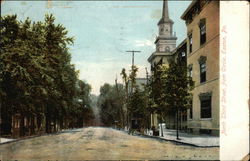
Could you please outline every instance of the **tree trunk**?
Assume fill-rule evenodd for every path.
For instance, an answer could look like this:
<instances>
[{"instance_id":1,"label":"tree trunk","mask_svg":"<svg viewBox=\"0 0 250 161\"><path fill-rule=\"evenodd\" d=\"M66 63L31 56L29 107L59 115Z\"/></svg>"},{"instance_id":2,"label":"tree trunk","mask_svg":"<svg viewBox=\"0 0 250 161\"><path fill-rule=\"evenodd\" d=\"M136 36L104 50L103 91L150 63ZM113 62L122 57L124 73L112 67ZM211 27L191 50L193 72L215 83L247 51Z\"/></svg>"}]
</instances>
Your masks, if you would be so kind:
<instances>
[{"instance_id":1,"label":"tree trunk","mask_svg":"<svg viewBox=\"0 0 250 161\"><path fill-rule=\"evenodd\" d=\"M56 127L56 123L57 123L56 119L54 119L53 124L53 132L57 132Z\"/></svg>"},{"instance_id":2,"label":"tree trunk","mask_svg":"<svg viewBox=\"0 0 250 161\"><path fill-rule=\"evenodd\" d=\"M63 120L64 119L60 118L59 123L59 130L61 131L63 128Z\"/></svg>"},{"instance_id":3,"label":"tree trunk","mask_svg":"<svg viewBox=\"0 0 250 161\"><path fill-rule=\"evenodd\" d=\"M34 135L35 133L35 118L34 117L36 116L32 115L31 118L31 128L30 126L31 130L31 135Z\"/></svg>"},{"instance_id":4,"label":"tree trunk","mask_svg":"<svg viewBox=\"0 0 250 161\"><path fill-rule=\"evenodd\" d=\"M20 133L19 137L22 136L24 136L24 117L22 113L21 114L21 115L20 119L21 117L20 125L19 129L20 127Z\"/></svg>"},{"instance_id":5,"label":"tree trunk","mask_svg":"<svg viewBox=\"0 0 250 161\"><path fill-rule=\"evenodd\" d=\"M175 112L175 118L173 119L174 121L174 127L172 128L176 128L176 120L177 116Z\"/></svg>"},{"instance_id":6,"label":"tree trunk","mask_svg":"<svg viewBox=\"0 0 250 161\"><path fill-rule=\"evenodd\" d=\"M152 113L152 124L154 127L155 122L154 124L154 113Z\"/></svg>"},{"instance_id":7,"label":"tree trunk","mask_svg":"<svg viewBox=\"0 0 250 161\"><path fill-rule=\"evenodd\" d=\"M51 119L49 115L47 115L46 118L46 133L51 133Z\"/></svg>"},{"instance_id":8,"label":"tree trunk","mask_svg":"<svg viewBox=\"0 0 250 161\"><path fill-rule=\"evenodd\" d=\"M31 135L30 122L30 116L29 113L26 117L27 121L27 126L26 124L27 128L26 126L28 135L29 137Z\"/></svg>"},{"instance_id":9,"label":"tree trunk","mask_svg":"<svg viewBox=\"0 0 250 161\"><path fill-rule=\"evenodd\" d=\"M180 131L182 131L182 111L180 111Z\"/></svg>"},{"instance_id":10,"label":"tree trunk","mask_svg":"<svg viewBox=\"0 0 250 161\"><path fill-rule=\"evenodd\" d=\"M160 115L161 119L161 135L163 138L163 131L162 122L163 124L162 114Z\"/></svg>"},{"instance_id":11,"label":"tree trunk","mask_svg":"<svg viewBox=\"0 0 250 161\"><path fill-rule=\"evenodd\" d=\"M176 133L176 139L179 140L180 140L179 135L179 110L177 110L177 120Z\"/></svg>"}]
</instances>

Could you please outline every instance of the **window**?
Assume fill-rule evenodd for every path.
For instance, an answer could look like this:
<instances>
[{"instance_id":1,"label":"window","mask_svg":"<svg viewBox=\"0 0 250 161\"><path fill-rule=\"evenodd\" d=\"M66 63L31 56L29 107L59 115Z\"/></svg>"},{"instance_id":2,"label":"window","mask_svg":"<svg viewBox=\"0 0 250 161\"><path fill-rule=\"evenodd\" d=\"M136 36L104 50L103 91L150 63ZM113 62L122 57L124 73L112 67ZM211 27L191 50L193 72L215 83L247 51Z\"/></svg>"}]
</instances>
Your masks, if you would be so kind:
<instances>
[{"instance_id":1,"label":"window","mask_svg":"<svg viewBox=\"0 0 250 161\"><path fill-rule=\"evenodd\" d=\"M200 83L202 83L206 81L206 57L202 56L201 56L199 60L200 68Z\"/></svg>"},{"instance_id":2,"label":"window","mask_svg":"<svg viewBox=\"0 0 250 161\"><path fill-rule=\"evenodd\" d=\"M204 62L200 64L200 83L202 83L206 81L206 63Z\"/></svg>"},{"instance_id":3,"label":"window","mask_svg":"<svg viewBox=\"0 0 250 161\"><path fill-rule=\"evenodd\" d=\"M199 24L200 32L200 45L203 45L206 41L206 20L205 19L201 19Z\"/></svg>"},{"instance_id":4,"label":"window","mask_svg":"<svg viewBox=\"0 0 250 161\"><path fill-rule=\"evenodd\" d=\"M186 53L183 51L182 50L181 56L184 57L185 57Z\"/></svg>"},{"instance_id":5,"label":"window","mask_svg":"<svg viewBox=\"0 0 250 161\"><path fill-rule=\"evenodd\" d=\"M202 119L203 118L211 118L211 95L207 96L203 97L205 96L200 96L200 100L201 114L200 113Z\"/></svg>"},{"instance_id":6,"label":"window","mask_svg":"<svg viewBox=\"0 0 250 161\"><path fill-rule=\"evenodd\" d=\"M194 65L191 64L189 65L188 66L188 77L192 77L192 66Z\"/></svg>"},{"instance_id":7,"label":"window","mask_svg":"<svg viewBox=\"0 0 250 161\"><path fill-rule=\"evenodd\" d=\"M193 52L192 51L192 46L193 42L192 38L192 34L189 34L188 38L189 40L189 53Z\"/></svg>"},{"instance_id":8,"label":"window","mask_svg":"<svg viewBox=\"0 0 250 161\"><path fill-rule=\"evenodd\" d=\"M191 100L191 107L189 111L189 118L192 119L193 119L193 104Z\"/></svg>"},{"instance_id":9,"label":"window","mask_svg":"<svg viewBox=\"0 0 250 161\"><path fill-rule=\"evenodd\" d=\"M165 49L167 52L170 52L170 49L168 45Z\"/></svg>"},{"instance_id":10,"label":"window","mask_svg":"<svg viewBox=\"0 0 250 161\"><path fill-rule=\"evenodd\" d=\"M161 28L160 29L160 34L163 33L164 29L163 27Z\"/></svg>"},{"instance_id":11,"label":"window","mask_svg":"<svg viewBox=\"0 0 250 161\"><path fill-rule=\"evenodd\" d=\"M162 65L163 63L163 59L161 58L157 65Z\"/></svg>"}]
</instances>

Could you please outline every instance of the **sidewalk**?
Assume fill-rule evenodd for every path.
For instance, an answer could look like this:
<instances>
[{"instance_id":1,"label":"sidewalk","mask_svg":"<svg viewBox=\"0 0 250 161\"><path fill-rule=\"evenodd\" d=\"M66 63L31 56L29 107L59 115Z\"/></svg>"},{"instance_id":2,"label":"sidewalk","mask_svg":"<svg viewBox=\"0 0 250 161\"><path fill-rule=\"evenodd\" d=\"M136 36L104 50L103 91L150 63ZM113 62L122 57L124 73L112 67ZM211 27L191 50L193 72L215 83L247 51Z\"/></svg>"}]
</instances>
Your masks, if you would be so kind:
<instances>
[{"instance_id":1,"label":"sidewalk","mask_svg":"<svg viewBox=\"0 0 250 161\"><path fill-rule=\"evenodd\" d=\"M4 143L16 140L16 139L3 138L0 138L0 143Z\"/></svg>"},{"instance_id":2,"label":"sidewalk","mask_svg":"<svg viewBox=\"0 0 250 161\"><path fill-rule=\"evenodd\" d=\"M176 142L190 144L195 146L204 147L219 147L219 136L200 135L195 135L187 133L179 132L179 136L180 140L177 140L176 137L176 130L168 129L164 129L163 133L164 135L164 137L158 136L157 137L165 140L174 141ZM160 134L161 136L161 132L160 130Z\"/></svg>"}]
</instances>

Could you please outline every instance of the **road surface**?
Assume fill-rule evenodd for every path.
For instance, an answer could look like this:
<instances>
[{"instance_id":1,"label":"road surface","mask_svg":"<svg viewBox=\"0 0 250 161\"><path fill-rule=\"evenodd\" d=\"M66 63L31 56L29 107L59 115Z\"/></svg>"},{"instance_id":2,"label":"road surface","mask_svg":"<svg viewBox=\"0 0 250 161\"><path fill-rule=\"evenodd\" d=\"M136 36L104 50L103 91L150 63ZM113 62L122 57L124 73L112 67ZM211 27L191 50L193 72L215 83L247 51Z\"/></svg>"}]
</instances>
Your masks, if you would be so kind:
<instances>
[{"instance_id":1,"label":"road surface","mask_svg":"<svg viewBox=\"0 0 250 161\"><path fill-rule=\"evenodd\" d=\"M169 159L183 159L188 160L192 159L203 160L219 160L219 148L200 148L184 145L180 145L170 142L138 136L133 136L121 131L108 128L94 127L85 128L65 131L60 133L42 136L10 143L0 145L0 160L18 159L19 160L32 160L36 159L43 160L122 160L139 160L148 159L152 160Z\"/></svg>"}]
</instances>

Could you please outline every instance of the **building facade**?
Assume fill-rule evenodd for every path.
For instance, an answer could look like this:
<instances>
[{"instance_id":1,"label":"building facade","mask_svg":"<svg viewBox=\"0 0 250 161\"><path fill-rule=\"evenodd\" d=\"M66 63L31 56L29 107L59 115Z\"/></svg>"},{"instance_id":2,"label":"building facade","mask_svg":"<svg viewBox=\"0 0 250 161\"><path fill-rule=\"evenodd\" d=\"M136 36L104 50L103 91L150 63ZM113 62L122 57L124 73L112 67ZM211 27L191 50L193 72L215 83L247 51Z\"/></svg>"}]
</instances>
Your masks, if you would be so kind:
<instances>
[{"instance_id":1,"label":"building facade","mask_svg":"<svg viewBox=\"0 0 250 161\"><path fill-rule=\"evenodd\" d=\"M219 1L203 0L199 0L197 1L193 1L186 10L181 17L186 22L187 28L187 59L188 73L192 78L195 83L195 87L191 94L193 94L192 107L188 112L188 119L187 126L190 131L196 133L203 133L215 135L219 135L219 67Z\"/></svg>"}]
</instances>

